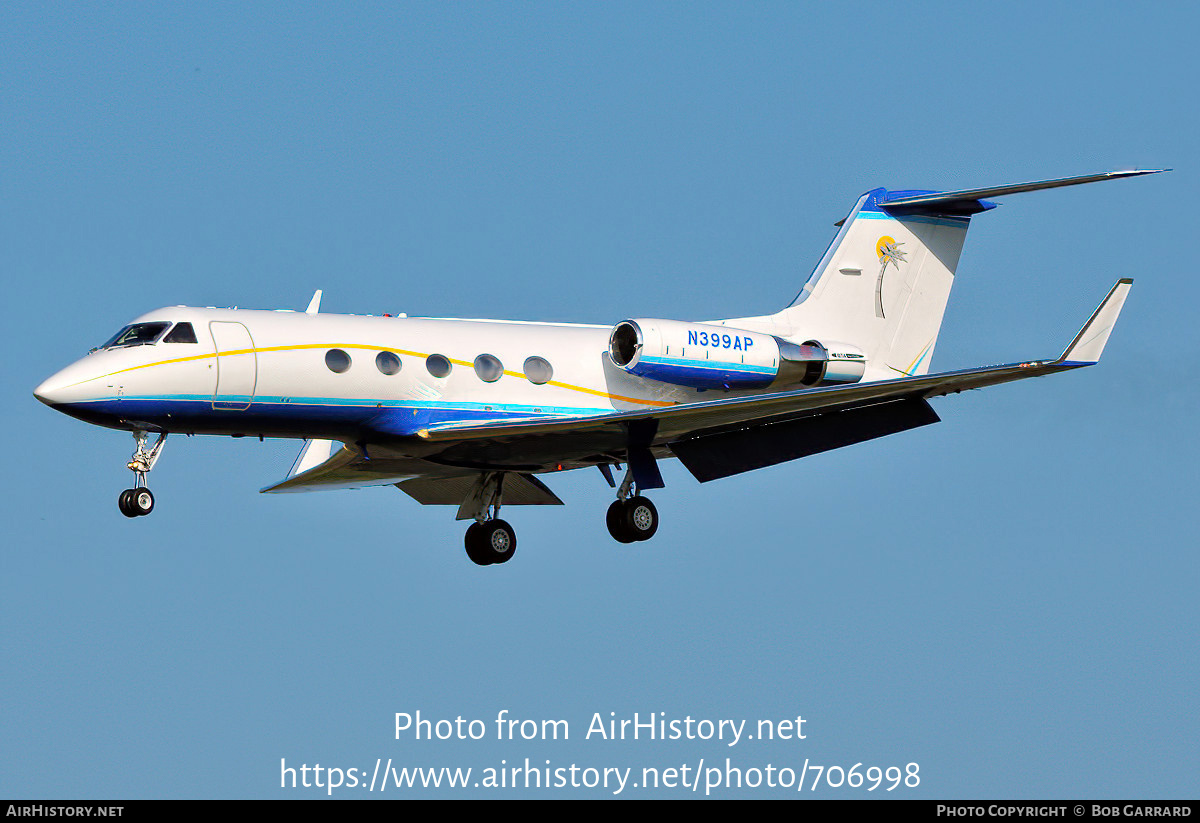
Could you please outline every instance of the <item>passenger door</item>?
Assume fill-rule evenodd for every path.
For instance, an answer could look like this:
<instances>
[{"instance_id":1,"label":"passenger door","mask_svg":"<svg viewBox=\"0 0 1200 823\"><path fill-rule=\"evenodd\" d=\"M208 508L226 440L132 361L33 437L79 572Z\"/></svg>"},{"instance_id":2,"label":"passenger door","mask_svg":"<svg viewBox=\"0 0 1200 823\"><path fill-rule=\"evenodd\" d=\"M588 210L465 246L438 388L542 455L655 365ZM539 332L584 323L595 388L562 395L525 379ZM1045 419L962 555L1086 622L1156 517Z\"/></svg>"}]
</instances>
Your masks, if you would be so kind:
<instances>
[{"instance_id":1,"label":"passenger door","mask_svg":"<svg viewBox=\"0 0 1200 823\"><path fill-rule=\"evenodd\" d=\"M257 363L253 340L246 326L238 322L220 321L210 321L209 326L217 354L217 378L212 403L213 409L228 410L243 410L248 409L255 395L257 376Z\"/></svg>"}]
</instances>

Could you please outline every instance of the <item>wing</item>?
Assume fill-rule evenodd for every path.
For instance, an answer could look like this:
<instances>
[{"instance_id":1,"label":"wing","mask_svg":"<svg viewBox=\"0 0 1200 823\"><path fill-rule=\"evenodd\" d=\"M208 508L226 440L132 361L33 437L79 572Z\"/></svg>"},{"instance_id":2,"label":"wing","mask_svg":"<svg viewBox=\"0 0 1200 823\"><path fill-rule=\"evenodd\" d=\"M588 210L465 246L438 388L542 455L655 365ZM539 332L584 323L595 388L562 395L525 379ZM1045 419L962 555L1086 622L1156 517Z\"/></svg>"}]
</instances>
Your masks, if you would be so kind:
<instances>
[{"instance_id":1,"label":"wing","mask_svg":"<svg viewBox=\"0 0 1200 823\"><path fill-rule=\"evenodd\" d=\"M420 430L419 458L367 456L357 449L344 447L322 463L262 491L272 492L396 484L418 477L456 476L483 471L538 472L636 459L635 454L679 457L699 480L709 480L935 422L937 418L925 401L935 397L1079 368L1097 363L1133 282L1124 278L1115 285L1059 358L865 383L714 400L660 408L545 421L448 424ZM639 476L639 484L652 488Z\"/></svg>"},{"instance_id":2,"label":"wing","mask_svg":"<svg viewBox=\"0 0 1200 823\"><path fill-rule=\"evenodd\" d=\"M501 448L492 448L493 460L505 455L516 463L533 462L552 463L556 453L561 461L626 450L632 430L654 428L649 446L668 445L680 441L904 400L921 400L1092 365L1097 362L1133 282L1123 278L1113 288L1064 352L1057 358L853 385L801 390L684 404L654 410L621 412L568 420L441 425L417 432L426 442L453 444L442 456L471 451L478 459L487 456L489 443Z\"/></svg>"}]
</instances>

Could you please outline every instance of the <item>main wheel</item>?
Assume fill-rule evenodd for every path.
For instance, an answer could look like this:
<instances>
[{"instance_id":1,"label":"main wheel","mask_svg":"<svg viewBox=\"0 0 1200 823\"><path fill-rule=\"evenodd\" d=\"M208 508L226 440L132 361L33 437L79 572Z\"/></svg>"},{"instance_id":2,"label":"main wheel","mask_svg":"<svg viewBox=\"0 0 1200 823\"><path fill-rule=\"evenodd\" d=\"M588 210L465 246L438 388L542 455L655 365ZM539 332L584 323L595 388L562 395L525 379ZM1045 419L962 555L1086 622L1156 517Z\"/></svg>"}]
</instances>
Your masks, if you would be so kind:
<instances>
[{"instance_id":1,"label":"main wheel","mask_svg":"<svg viewBox=\"0 0 1200 823\"><path fill-rule=\"evenodd\" d=\"M616 500L610 506L606 514L606 525L612 537L620 543L634 543L636 539L628 527L624 501Z\"/></svg>"},{"instance_id":2,"label":"main wheel","mask_svg":"<svg viewBox=\"0 0 1200 823\"><path fill-rule=\"evenodd\" d=\"M490 559L490 563L504 563L511 559L516 550L517 543L514 530L506 521L495 519L482 524L482 542L485 548L485 553Z\"/></svg>"},{"instance_id":3,"label":"main wheel","mask_svg":"<svg viewBox=\"0 0 1200 823\"><path fill-rule=\"evenodd\" d=\"M128 507L134 512L134 516L141 516L148 515L154 509L154 496L147 487L130 490Z\"/></svg>"},{"instance_id":4,"label":"main wheel","mask_svg":"<svg viewBox=\"0 0 1200 823\"><path fill-rule=\"evenodd\" d=\"M472 562L482 566L490 565L493 561L488 555L484 543L483 534L484 524L475 521L468 529L465 535L464 542L467 555Z\"/></svg>"},{"instance_id":5,"label":"main wheel","mask_svg":"<svg viewBox=\"0 0 1200 823\"><path fill-rule=\"evenodd\" d=\"M625 500L624 505L625 524L628 533L635 541L644 541L652 538L658 529L659 518L655 507L649 499L641 496L636 496Z\"/></svg>"},{"instance_id":6,"label":"main wheel","mask_svg":"<svg viewBox=\"0 0 1200 823\"><path fill-rule=\"evenodd\" d=\"M132 518L138 516L138 512L133 509L130 499L136 489L126 489L119 494L118 506L121 513L127 517Z\"/></svg>"}]
</instances>

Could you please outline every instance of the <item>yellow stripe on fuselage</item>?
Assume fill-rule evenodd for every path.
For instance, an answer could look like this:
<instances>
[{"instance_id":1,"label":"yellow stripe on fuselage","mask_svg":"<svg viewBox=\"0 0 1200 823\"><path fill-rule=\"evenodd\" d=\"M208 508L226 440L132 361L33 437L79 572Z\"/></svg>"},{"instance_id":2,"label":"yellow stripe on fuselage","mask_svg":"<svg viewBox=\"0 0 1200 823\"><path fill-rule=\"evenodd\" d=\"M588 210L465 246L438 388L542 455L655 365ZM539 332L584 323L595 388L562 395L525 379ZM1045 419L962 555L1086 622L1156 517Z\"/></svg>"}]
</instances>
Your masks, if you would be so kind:
<instances>
[{"instance_id":1,"label":"yellow stripe on fuselage","mask_svg":"<svg viewBox=\"0 0 1200 823\"><path fill-rule=\"evenodd\" d=\"M232 350L168 359L129 367L82 381L74 385L101 379L136 370L166 365L214 358L218 356L228 356L314 349L346 348L379 351L386 351L418 358L427 358L429 354L388 347L363 344L296 344L292 345ZM618 401L661 407L676 405L676 401L661 401L628 397L552 380L546 384L561 388ZM503 374L522 379L528 380L525 374L503 369ZM467 367L473 367L473 362L447 358L451 363Z\"/></svg>"}]
</instances>

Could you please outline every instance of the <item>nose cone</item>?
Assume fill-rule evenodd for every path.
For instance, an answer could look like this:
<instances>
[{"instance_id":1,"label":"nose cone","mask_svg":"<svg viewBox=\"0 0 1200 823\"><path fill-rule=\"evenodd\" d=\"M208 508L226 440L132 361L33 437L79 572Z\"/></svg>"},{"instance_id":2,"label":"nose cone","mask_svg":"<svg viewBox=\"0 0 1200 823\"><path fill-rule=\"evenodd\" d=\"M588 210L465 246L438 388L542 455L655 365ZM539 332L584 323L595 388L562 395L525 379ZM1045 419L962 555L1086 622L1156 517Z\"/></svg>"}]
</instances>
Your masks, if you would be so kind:
<instances>
[{"instance_id":1,"label":"nose cone","mask_svg":"<svg viewBox=\"0 0 1200 823\"><path fill-rule=\"evenodd\" d=\"M84 362L85 358L61 370L45 380L34 389L34 397L51 407L59 407L70 403L91 400L90 395L95 386L90 384L95 377L96 369Z\"/></svg>"},{"instance_id":2,"label":"nose cone","mask_svg":"<svg viewBox=\"0 0 1200 823\"><path fill-rule=\"evenodd\" d=\"M66 383L62 378L63 372L59 372L44 381L35 388L33 393L36 399L51 407L62 404L65 400L63 389Z\"/></svg>"}]
</instances>

